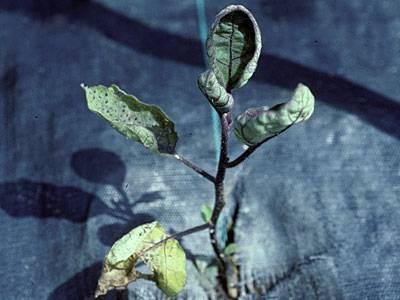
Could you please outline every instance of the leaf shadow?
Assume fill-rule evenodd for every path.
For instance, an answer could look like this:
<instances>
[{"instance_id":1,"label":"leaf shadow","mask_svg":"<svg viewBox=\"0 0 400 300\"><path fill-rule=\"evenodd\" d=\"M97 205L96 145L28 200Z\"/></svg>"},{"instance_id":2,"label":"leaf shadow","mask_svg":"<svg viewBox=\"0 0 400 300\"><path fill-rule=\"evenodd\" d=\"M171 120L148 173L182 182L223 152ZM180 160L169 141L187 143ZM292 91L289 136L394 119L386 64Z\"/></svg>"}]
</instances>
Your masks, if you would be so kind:
<instances>
[{"instance_id":1,"label":"leaf shadow","mask_svg":"<svg viewBox=\"0 0 400 300\"><path fill-rule=\"evenodd\" d=\"M156 219L151 214L134 212L135 208L140 204L148 204L157 201L163 200L164 198L160 191L155 191L144 193L135 201L131 202L123 186L125 179L127 170L125 165L118 155L113 152L98 148L82 149L73 153L70 164L75 173L84 179L94 183L109 184L113 186L120 194L122 198L120 201L113 203L113 207L110 214L123 221L122 222L104 225L98 229L97 235L103 244L110 246L119 238L134 228L142 224L154 221Z\"/></svg>"},{"instance_id":2,"label":"leaf shadow","mask_svg":"<svg viewBox=\"0 0 400 300\"><path fill-rule=\"evenodd\" d=\"M103 214L109 209L96 195L84 191L79 188L68 186L60 186L43 182L35 182L24 178L14 182L6 182L0 183L0 208L13 217L19 218L32 216L38 218L53 218L66 219L72 222L78 223L82 223L86 221L91 217ZM90 209L94 207L95 205L95 209Z\"/></svg>"},{"instance_id":3,"label":"leaf shadow","mask_svg":"<svg viewBox=\"0 0 400 300\"><path fill-rule=\"evenodd\" d=\"M141 213L135 215L135 220L129 221L122 223L116 223L104 225L98 229L97 234L99 239L104 245L111 246L121 237L126 234L134 228L140 225L154 221L156 219L152 215L146 214L139 214Z\"/></svg>"},{"instance_id":4,"label":"leaf shadow","mask_svg":"<svg viewBox=\"0 0 400 300\"><path fill-rule=\"evenodd\" d=\"M117 188L121 187L125 178L127 170L125 165L118 155L112 152L103 150L98 148L91 148L89 149L84 149L74 152L71 158L71 166L75 173L81 177L91 182L103 184L110 184Z\"/></svg>"},{"instance_id":5,"label":"leaf shadow","mask_svg":"<svg viewBox=\"0 0 400 300\"><path fill-rule=\"evenodd\" d=\"M97 262L79 272L62 284L55 289L49 296L47 300L69 300L73 299L88 300L94 300L94 293L97 285L97 281L101 273L102 266L102 262ZM117 300L122 298L118 296L118 291L113 290L106 295L97 299L104 300Z\"/></svg>"},{"instance_id":6,"label":"leaf shadow","mask_svg":"<svg viewBox=\"0 0 400 300\"><path fill-rule=\"evenodd\" d=\"M86 149L74 153L71 163L74 170L77 174L84 178L94 182L114 184L121 194L123 201L119 203L115 203L115 207L108 206L98 197L77 187L69 186L63 186L50 183L33 181L28 179L23 178L16 181L4 182L0 183L0 208L9 215L17 218L30 217L34 217L42 219L50 218L65 219L75 223L84 223L91 217L95 217L99 215L111 215L123 220L137 224L155 219L150 215L146 214L137 214L133 213L133 208L138 204L146 204L164 199L159 191L144 193L136 202L131 205L126 193L122 188L122 183L125 176L126 169L124 163L114 153L98 149ZM106 170L100 170L100 165L106 166Z\"/></svg>"}]
</instances>

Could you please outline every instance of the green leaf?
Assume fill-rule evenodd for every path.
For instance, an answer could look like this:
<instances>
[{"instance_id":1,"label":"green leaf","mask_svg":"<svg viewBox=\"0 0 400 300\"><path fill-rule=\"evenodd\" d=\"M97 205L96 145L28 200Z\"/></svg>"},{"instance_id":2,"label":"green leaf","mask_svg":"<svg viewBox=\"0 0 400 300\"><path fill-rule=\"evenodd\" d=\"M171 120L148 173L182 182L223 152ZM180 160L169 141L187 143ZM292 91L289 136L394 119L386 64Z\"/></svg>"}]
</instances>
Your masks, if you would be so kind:
<instances>
[{"instance_id":1,"label":"green leaf","mask_svg":"<svg viewBox=\"0 0 400 300\"><path fill-rule=\"evenodd\" d=\"M217 262L215 256L196 255L195 258L195 264L196 268L199 273L202 284L203 285L204 284L210 288L215 288L217 285L218 271ZM202 279L206 279L205 283Z\"/></svg>"},{"instance_id":2,"label":"green leaf","mask_svg":"<svg viewBox=\"0 0 400 300\"><path fill-rule=\"evenodd\" d=\"M201 216L204 222L207 223L211 220L212 214L212 210L208 205L204 203L201 208Z\"/></svg>"},{"instance_id":3,"label":"green leaf","mask_svg":"<svg viewBox=\"0 0 400 300\"><path fill-rule=\"evenodd\" d=\"M89 109L102 117L111 124L112 127L129 139L139 142L154 153L174 154L178 137L175 131L175 125L168 117L158 106L146 104L140 101L135 97L127 94L116 86L106 87L101 85L90 87L81 85L85 91L88 107Z\"/></svg>"},{"instance_id":4,"label":"green leaf","mask_svg":"<svg viewBox=\"0 0 400 300\"><path fill-rule=\"evenodd\" d=\"M198 84L199 88L209 101L214 108L219 112L224 113L229 111L233 105L233 99L232 95L227 92L224 87L220 85L213 71L212 70L208 70L201 74L198 80Z\"/></svg>"},{"instance_id":5,"label":"green leaf","mask_svg":"<svg viewBox=\"0 0 400 300\"><path fill-rule=\"evenodd\" d=\"M294 124L307 120L312 115L314 108L314 97L308 87L299 83L290 101L276 105L271 108L266 107L252 108L248 109L236 118L235 123L235 134L238 139L248 146L252 146L261 143L267 139L277 135Z\"/></svg>"},{"instance_id":6,"label":"green leaf","mask_svg":"<svg viewBox=\"0 0 400 300\"><path fill-rule=\"evenodd\" d=\"M115 288L125 288L131 282L143 277L135 268L138 260L142 260L153 271L153 278L159 288L168 296L175 296L182 290L186 282L186 255L176 239L170 239L155 246L156 243L168 237L165 231L158 222L147 223L134 229L117 241L106 256L104 261L102 273L96 290L95 297L102 295Z\"/></svg>"},{"instance_id":7,"label":"green leaf","mask_svg":"<svg viewBox=\"0 0 400 300\"><path fill-rule=\"evenodd\" d=\"M227 255L231 255L237 252L238 250L238 245L234 243L231 243L227 245L224 250L224 254Z\"/></svg>"},{"instance_id":8,"label":"green leaf","mask_svg":"<svg viewBox=\"0 0 400 300\"><path fill-rule=\"evenodd\" d=\"M258 59L261 51L261 38L260 31L253 15L244 7L240 5L230 5L219 13L209 33L207 40L207 52L209 60L209 65L215 74L218 81L229 93L231 89L243 87L253 74L257 66Z\"/></svg>"}]
</instances>

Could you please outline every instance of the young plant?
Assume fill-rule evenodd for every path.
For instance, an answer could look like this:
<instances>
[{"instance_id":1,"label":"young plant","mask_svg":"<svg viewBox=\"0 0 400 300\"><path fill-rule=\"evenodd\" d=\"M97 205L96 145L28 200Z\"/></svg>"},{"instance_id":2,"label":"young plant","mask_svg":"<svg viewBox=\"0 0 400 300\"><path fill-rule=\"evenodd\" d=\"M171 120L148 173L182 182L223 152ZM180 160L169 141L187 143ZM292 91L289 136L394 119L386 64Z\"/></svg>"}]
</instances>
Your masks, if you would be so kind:
<instances>
[{"instance_id":1,"label":"young plant","mask_svg":"<svg viewBox=\"0 0 400 300\"><path fill-rule=\"evenodd\" d=\"M207 53L209 61L209 69L200 75L198 81L198 87L216 111L220 119L221 141L218 166L216 176L212 175L177 153L176 146L178 139L174 124L159 107L143 103L133 96L126 93L115 85L107 87L101 85L89 87L83 85L89 109L105 119L115 129L127 138L140 143L154 153L177 159L214 184L215 196L214 207L202 206L201 213L205 223L170 236L158 222L147 223L135 228L116 242L106 256L95 296L103 295L113 289L126 288L129 283L141 278L154 281L167 296L175 296L184 288L186 280L186 259L184 251L177 240L187 235L204 230L208 230L218 269L220 286L227 297L236 298L239 292L228 283L229 273L236 268L232 255L236 250L236 244L230 244L223 247L217 235L217 223L225 205L224 184L226 170L237 166L259 147L267 141L283 132L296 123L307 120L314 111L314 97L305 85L299 84L288 102L278 104L270 108L265 106L248 109L233 120L232 109L234 102L232 91L245 85L255 71L261 50L261 38L258 26L253 16L245 7L238 5L231 5L220 12L210 30L207 41ZM234 160L228 160L228 141L232 127L238 140L247 146L246 150ZM141 274L135 267L140 260L151 269L152 274Z\"/></svg>"}]
</instances>

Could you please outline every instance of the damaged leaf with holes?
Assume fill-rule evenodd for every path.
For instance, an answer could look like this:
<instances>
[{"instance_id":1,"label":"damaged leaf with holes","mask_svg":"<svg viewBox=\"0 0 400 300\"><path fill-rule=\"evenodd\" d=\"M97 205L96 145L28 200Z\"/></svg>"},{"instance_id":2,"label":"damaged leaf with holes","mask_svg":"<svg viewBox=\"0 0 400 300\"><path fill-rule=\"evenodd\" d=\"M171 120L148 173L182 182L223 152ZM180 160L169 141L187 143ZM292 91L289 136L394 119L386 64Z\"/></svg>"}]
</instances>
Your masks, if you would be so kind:
<instances>
[{"instance_id":1,"label":"damaged leaf with holes","mask_svg":"<svg viewBox=\"0 0 400 300\"><path fill-rule=\"evenodd\" d=\"M107 293L110 290L118 288L126 288L128 284L142 278L151 279L155 281L158 287L168 296L175 296L182 290L186 282L186 257L184 251L176 240L171 238L161 243L156 244L168 237L165 231L158 222L152 222L135 228L116 242L106 256L104 262L101 276L99 280L95 295L96 298ZM154 273L145 275L136 270L136 265L139 260L144 262L151 270Z\"/></svg>"},{"instance_id":2,"label":"damaged leaf with holes","mask_svg":"<svg viewBox=\"0 0 400 300\"><path fill-rule=\"evenodd\" d=\"M219 83L229 92L235 88L239 88L246 84L253 74L256 69L261 50L261 37L259 28L255 19L251 13L244 7L240 5L230 5L219 13L209 33L207 40L207 53L211 70L213 71Z\"/></svg>"},{"instance_id":3,"label":"damaged leaf with holes","mask_svg":"<svg viewBox=\"0 0 400 300\"><path fill-rule=\"evenodd\" d=\"M109 122L112 127L129 139L133 140L142 144L154 153L169 154L174 154L178 137L175 131L175 125L168 117L158 106L146 104L140 101L135 97L124 92L118 86L114 85L108 87L100 85L89 87L82 85L82 87L85 91L88 107L92 111L99 115Z\"/></svg>"},{"instance_id":4,"label":"damaged leaf with holes","mask_svg":"<svg viewBox=\"0 0 400 300\"><path fill-rule=\"evenodd\" d=\"M263 142L267 139L277 135L294 124L304 121L310 118L314 110L314 97L308 87L299 83L290 101L276 105L271 108L266 106L248 109L236 118L234 126L235 126L235 135L240 141L249 146L253 146Z\"/></svg>"}]
</instances>

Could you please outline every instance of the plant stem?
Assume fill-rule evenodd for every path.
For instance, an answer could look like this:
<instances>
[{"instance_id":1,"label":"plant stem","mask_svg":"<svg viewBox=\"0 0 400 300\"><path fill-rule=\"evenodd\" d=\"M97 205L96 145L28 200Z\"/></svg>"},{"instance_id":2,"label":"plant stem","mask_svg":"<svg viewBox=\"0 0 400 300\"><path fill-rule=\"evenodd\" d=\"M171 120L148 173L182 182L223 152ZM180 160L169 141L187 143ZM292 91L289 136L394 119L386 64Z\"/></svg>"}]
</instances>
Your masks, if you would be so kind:
<instances>
[{"instance_id":1,"label":"plant stem","mask_svg":"<svg viewBox=\"0 0 400 300\"><path fill-rule=\"evenodd\" d=\"M291 127L295 122L293 122L293 123L284 128L282 131L274 135L269 137L257 144L253 145L248 148L240 155L235 159L232 161L227 162L226 165L227 168L232 168L238 165L246 159L258 148L266 142L271 139L281 134ZM296 121L299 117L297 117Z\"/></svg>"},{"instance_id":2,"label":"plant stem","mask_svg":"<svg viewBox=\"0 0 400 300\"><path fill-rule=\"evenodd\" d=\"M219 267L219 271L220 275L223 275L225 271L225 262L223 258L223 254L218 244L216 225L219 217L225 205L224 190L224 182L226 170L226 165L229 159L228 156L228 142L229 126L228 122L229 112L224 114L220 115L221 129L221 142L220 153L216 178L215 183L215 202L214 207L209 226L209 230L211 242L214 251L216 256Z\"/></svg>"},{"instance_id":3,"label":"plant stem","mask_svg":"<svg viewBox=\"0 0 400 300\"><path fill-rule=\"evenodd\" d=\"M238 165L250 156L261 144L258 144L254 146L251 146L245 150L242 154L232 161L229 161L226 165L227 168L232 168L237 166Z\"/></svg>"},{"instance_id":4,"label":"plant stem","mask_svg":"<svg viewBox=\"0 0 400 300\"><path fill-rule=\"evenodd\" d=\"M175 158L183 163L187 166L194 170L196 172L210 181L214 183L215 183L216 180L214 176L211 175L207 172L193 163L182 156L178 154L173 154L174 158Z\"/></svg>"},{"instance_id":5,"label":"plant stem","mask_svg":"<svg viewBox=\"0 0 400 300\"><path fill-rule=\"evenodd\" d=\"M151 250L162 244L171 239L178 239L183 237L209 228L209 224L205 223L207 224L202 224L188 229L183 231L169 236L159 241L153 245L151 247L147 248L140 253L139 256L146 252Z\"/></svg>"}]
</instances>

